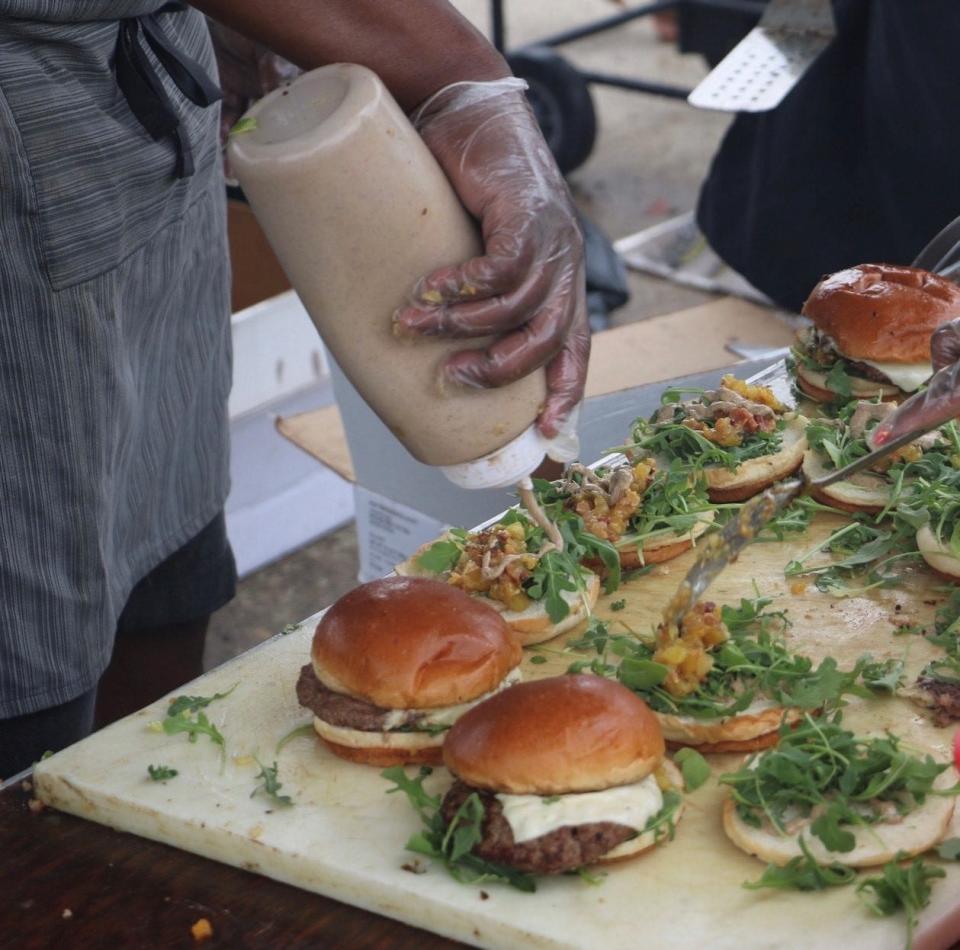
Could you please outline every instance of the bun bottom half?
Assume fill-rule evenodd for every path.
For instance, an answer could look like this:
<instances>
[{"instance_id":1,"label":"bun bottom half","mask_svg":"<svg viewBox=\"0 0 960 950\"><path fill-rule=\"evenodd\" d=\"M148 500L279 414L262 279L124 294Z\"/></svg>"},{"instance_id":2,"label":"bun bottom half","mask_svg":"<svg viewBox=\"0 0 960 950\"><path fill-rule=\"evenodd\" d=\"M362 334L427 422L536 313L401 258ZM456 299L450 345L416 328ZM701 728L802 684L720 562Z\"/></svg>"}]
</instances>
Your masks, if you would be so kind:
<instances>
[{"instance_id":1,"label":"bun bottom half","mask_svg":"<svg viewBox=\"0 0 960 950\"><path fill-rule=\"evenodd\" d=\"M514 611L502 609L502 605L488 598L483 598L500 612L502 617L517 635L521 645L526 646L544 642L570 630L584 620L595 605L599 597L601 586L599 575L589 574L584 580L586 588L585 595L579 591L562 593L570 608L568 615L560 621L556 622L551 621L543 603L537 601L533 602L523 611Z\"/></svg>"},{"instance_id":2,"label":"bun bottom half","mask_svg":"<svg viewBox=\"0 0 960 950\"><path fill-rule=\"evenodd\" d=\"M834 508L851 513L859 512L876 514L884 510L891 500L891 490L889 486L879 482L875 488L856 484L850 481L842 481L825 488L810 487L810 494L816 501ZM820 456L812 450L807 450L803 462L803 475L809 483L829 473Z\"/></svg>"},{"instance_id":3,"label":"bun bottom half","mask_svg":"<svg viewBox=\"0 0 960 950\"><path fill-rule=\"evenodd\" d=\"M635 838L626 841L607 852L599 858L596 864L612 864L631 859L655 846L668 837L663 828L643 832ZM682 775L670 759L664 759L661 765L674 789L681 792L685 789ZM685 800L682 800L674 814L673 819L674 825L678 824L685 810Z\"/></svg>"},{"instance_id":4,"label":"bun bottom half","mask_svg":"<svg viewBox=\"0 0 960 950\"><path fill-rule=\"evenodd\" d=\"M737 502L747 500L795 471L802 463L807 446L806 435L807 420L801 415L789 421L782 434L782 447L777 453L748 460L732 471L715 467L705 469L709 499L715 503Z\"/></svg>"},{"instance_id":5,"label":"bun bottom half","mask_svg":"<svg viewBox=\"0 0 960 950\"><path fill-rule=\"evenodd\" d=\"M690 550L698 538L704 534L715 520L715 511L702 512L702 519L687 533L678 537L667 535L645 542L642 549L642 558L635 545L619 549L622 570L630 570L649 565L664 563Z\"/></svg>"},{"instance_id":6,"label":"bun bottom half","mask_svg":"<svg viewBox=\"0 0 960 950\"><path fill-rule=\"evenodd\" d=\"M849 399L871 399L879 396L883 402L900 398L904 394L901 389L891 384L885 384L850 375L851 385L851 397L846 397L829 388L827 381L827 374L816 372L798 364L795 371L795 377L798 388L806 395L817 402L828 403L840 400L845 401Z\"/></svg>"},{"instance_id":7,"label":"bun bottom half","mask_svg":"<svg viewBox=\"0 0 960 950\"><path fill-rule=\"evenodd\" d=\"M805 844L818 864L826 865L836 862L859 868L880 865L895 859L897 855L912 856L923 853L939 842L948 829L954 810L953 797L929 795L924 803L897 823L880 823L864 826L849 826L856 842L852 852L830 852L818 838L809 833L804 835ZM742 850L766 862L782 866L794 858L803 856L798 834L782 835L772 830L750 826L738 816L733 798L728 798L723 805L723 824L725 832L734 844ZM952 784L949 772L944 772L934 784L942 790Z\"/></svg>"},{"instance_id":8,"label":"bun bottom half","mask_svg":"<svg viewBox=\"0 0 960 950\"><path fill-rule=\"evenodd\" d=\"M956 583L960 582L960 559L950 550L949 546L938 540L928 525L925 525L918 530L916 538L918 548L926 564L939 576L951 582Z\"/></svg>"},{"instance_id":9,"label":"bun bottom half","mask_svg":"<svg viewBox=\"0 0 960 950\"><path fill-rule=\"evenodd\" d=\"M325 746L337 756L351 762L389 768L394 765L442 764L442 749L444 734L435 735L414 732L398 733L367 732L331 725L315 716L313 720L314 729Z\"/></svg>"},{"instance_id":10,"label":"bun bottom half","mask_svg":"<svg viewBox=\"0 0 960 950\"><path fill-rule=\"evenodd\" d=\"M702 752L749 752L775 745L778 739L778 731L784 719L791 724L800 720L803 714L800 710L771 706L754 712L746 711L722 720L704 721L692 717L654 712L660 723L665 740L672 747L692 747Z\"/></svg>"},{"instance_id":11,"label":"bun bottom half","mask_svg":"<svg viewBox=\"0 0 960 950\"><path fill-rule=\"evenodd\" d=\"M321 738L322 742L332 753L345 760L359 764L374 766L380 768L386 768L398 765L404 766L421 765L442 765L442 752L440 746L414 752L385 748L381 749L355 748L337 744Z\"/></svg>"}]
</instances>

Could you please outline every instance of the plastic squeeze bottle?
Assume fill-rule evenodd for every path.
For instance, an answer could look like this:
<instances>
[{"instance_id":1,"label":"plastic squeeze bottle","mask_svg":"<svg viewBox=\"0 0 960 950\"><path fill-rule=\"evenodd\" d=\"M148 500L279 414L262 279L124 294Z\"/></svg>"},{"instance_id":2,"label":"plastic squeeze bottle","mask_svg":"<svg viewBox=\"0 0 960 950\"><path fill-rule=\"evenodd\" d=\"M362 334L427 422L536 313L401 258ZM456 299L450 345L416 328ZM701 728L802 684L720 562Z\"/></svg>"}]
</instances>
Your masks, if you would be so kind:
<instances>
[{"instance_id":1,"label":"plastic squeeze bottle","mask_svg":"<svg viewBox=\"0 0 960 950\"><path fill-rule=\"evenodd\" d=\"M392 317L418 278L441 266L462 262L483 252L475 224L461 205L445 175L394 99L373 72L359 65L338 64L308 72L254 104L231 139L228 152L231 166L272 246L329 350L364 399L417 460L441 468L450 479L465 488L509 487L536 468L550 444L533 425L547 390L542 369L505 387L480 391L440 385L440 369L447 355L468 346L484 346L489 340L400 339L393 334Z\"/></svg>"}]
</instances>

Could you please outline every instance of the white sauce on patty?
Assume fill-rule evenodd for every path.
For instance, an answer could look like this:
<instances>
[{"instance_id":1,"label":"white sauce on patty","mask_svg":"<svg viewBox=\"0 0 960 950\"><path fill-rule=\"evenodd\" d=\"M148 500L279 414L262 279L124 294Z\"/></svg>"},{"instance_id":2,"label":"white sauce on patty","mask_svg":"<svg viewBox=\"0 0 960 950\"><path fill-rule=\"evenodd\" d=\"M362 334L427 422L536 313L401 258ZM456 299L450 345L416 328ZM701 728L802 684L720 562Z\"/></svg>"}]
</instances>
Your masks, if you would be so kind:
<instances>
[{"instance_id":1,"label":"white sauce on patty","mask_svg":"<svg viewBox=\"0 0 960 950\"><path fill-rule=\"evenodd\" d=\"M858 360L880 371L895 385L907 392L914 392L929 379L933 372L932 363L898 363L874 361L866 359Z\"/></svg>"},{"instance_id":2,"label":"white sauce on patty","mask_svg":"<svg viewBox=\"0 0 960 950\"><path fill-rule=\"evenodd\" d=\"M443 707L437 707L430 709L399 709L391 710L384 720L383 730L387 732L404 724L412 714L422 717L419 721L419 726L452 726L454 722L471 708L521 680L522 676L519 665L507 674L496 688L464 703Z\"/></svg>"},{"instance_id":3,"label":"white sauce on patty","mask_svg":"<svg viewBox=\"0 0 960 950\"><path fill-rule=\"evenodd\" d=\"M612 822L630 827L640 832L651 818L663 808L663 796L655 777L651 774L638 783L594 792L574 793L553 797L526 795L496 794L511 829L516 844L528 841L564 827L599 822Z\"/></svg>"}]
</instances>

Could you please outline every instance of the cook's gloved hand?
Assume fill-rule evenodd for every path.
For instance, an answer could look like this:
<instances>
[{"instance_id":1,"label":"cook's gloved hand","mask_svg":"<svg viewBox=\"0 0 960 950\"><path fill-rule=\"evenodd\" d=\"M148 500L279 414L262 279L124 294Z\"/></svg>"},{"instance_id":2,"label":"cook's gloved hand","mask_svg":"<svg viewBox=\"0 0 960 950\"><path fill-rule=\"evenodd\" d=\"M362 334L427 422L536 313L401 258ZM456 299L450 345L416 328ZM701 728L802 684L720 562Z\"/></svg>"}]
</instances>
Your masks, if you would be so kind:
<instances>
[{"instance_id":1,"label":"cook's gloved hand","mask_svg":"<svg viewBox=\"0 0 960 950\"><path fill-rule=\"evenodd\" d=\"M932 428L960 416L960 318L940 326L931 337L932 361L935 373L931 378L925 391L916 394L908 399L893 413L873 430L872 441L875 446L880 446L899 436L923 428Z\"/></svg>"},{"instance_id":2,"label":"cook's gloved hand","mask_svg":"<svg viewBox=\"0 0 960 950\"><path fill-rule=\"evenodd\" d=\"M444 374L453 383L474 388L505 385L545 365L548 394L537 424L547 438L568 427L572 411L583 396L590 342L586 303L582 237L567 186L544 140L524 94L526 83L513 77L493 81L453 83L432 96L413 114L414 124L447 175L464 206L480 222L485 254L462 264L439 269L419 280L408 303L393 316L400 332L468 338L491 335L498 337L487 349L459 351L448 360Z\"/></svg>"}]
</instances>

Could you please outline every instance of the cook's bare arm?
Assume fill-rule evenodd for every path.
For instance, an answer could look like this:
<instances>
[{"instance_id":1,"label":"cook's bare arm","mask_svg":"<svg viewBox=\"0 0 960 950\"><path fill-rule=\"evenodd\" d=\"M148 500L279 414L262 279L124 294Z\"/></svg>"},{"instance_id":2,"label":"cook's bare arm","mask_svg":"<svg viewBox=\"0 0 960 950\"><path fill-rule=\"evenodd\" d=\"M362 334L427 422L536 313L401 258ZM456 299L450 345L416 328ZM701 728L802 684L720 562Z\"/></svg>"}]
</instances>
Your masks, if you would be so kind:
<instances>
[{"instance_id":1,"label":"cook's bare arm","mask_svg":"<svg viewBox=\"0 0 960 950\"><path fill-rule=\"evenodd\" d=\"M191 0L191 4L215 19L260 42L306 70L332 62L356 62L375 70L404 109L411 110L442 86L454 81L495 79L509 74L509 68L495 49L446 0L242 0Z\"/></svg>"},{"instance_id":2,"label":"cook's bare arm","mask_svg":"<svg viewBox=\"0 0 960 950\"><path fill-rule=\"evenodd\" d=\"M437 0L270 0L195 0L194 6L231 27L262 42L305 69L336 61L360 62L377 72L407 111L426 103L417 125L469 211L479 220L485 241L485 256L425 277L416 287L411 304L396 315L401 331L466 337L491 334L502 337L487 350L456 354L445 369L450 380L468 386L499 386L546 365L549 394L538 424L550 436L582 396L589 350L581 238L569 194L522 94L515 85L445 87L455 83L487 83L510 75L503 57L448 3Z\"/></svg>"}]
</instances>

